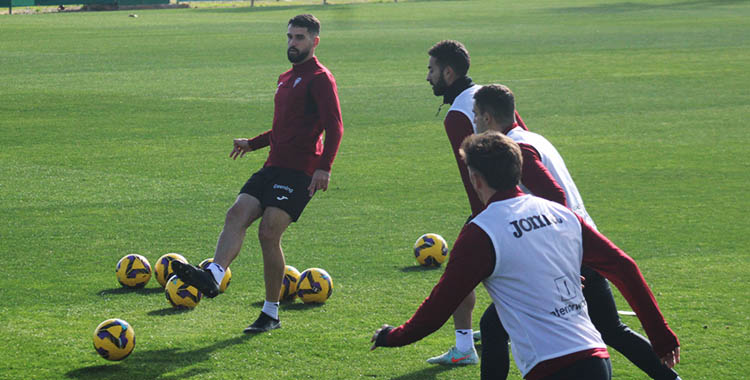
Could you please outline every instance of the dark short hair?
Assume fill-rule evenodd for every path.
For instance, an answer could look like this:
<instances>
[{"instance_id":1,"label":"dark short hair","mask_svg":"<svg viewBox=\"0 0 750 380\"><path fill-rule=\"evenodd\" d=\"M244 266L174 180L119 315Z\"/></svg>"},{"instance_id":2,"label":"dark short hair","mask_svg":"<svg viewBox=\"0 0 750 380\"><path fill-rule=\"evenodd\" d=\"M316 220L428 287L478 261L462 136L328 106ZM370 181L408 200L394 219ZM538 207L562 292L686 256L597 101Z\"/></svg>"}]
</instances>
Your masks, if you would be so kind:
<instances>
[{"instance_id":1,"label":"dark short hair","mask_svg":"<svg viewBox=\"0 0 750 380\"><path fill-rule=\"evenodd\" d=\"M310 14L302 14L294 17L289 20L288 25L296 27L303 27L307 29L308 33L315 36L319 35L320 31L320 21L314 16Z\"/></svg>"},{"instance_id":2,"label":"dark short hair","mask_svg":"<svg viewBox=\"0 0 750 380\"><path fill-rule=\"evenodd\" d=\"M506 86L498 84L484 86L475 92L474 97L475 104L480 113L488 113L503 126L509 125L515 122L515 102L513 92Z\"/></svg>"},{"instance_id":3,"label":"dark short hair","mask_svg":"<svg viewBox=\"0 0 750 380\"><path fill-rule=\"evenodd\" d=\"M468 51L462 43L454 40L444 40L435 44L428 52L430 56L435 58L438 64L443 68L447 66L451 67L459 78L467 75L470 65L470 57Z\"/></svg>"},{"instance_id":4,"label":"dark short hair","mask_svg":"<svg viewBox=\"0 0 750 380\"><path fill-rule=\"evenodd\" d=\"M464 161L469 168L480 173L486 181L489 186L496 190L503 191L512 189L520 183L522 166L522 155L519 147L512 139L497 131L489 131L484 133L471 135L464 140L460 149L460 153Z\"/></svg>"}]
</instances>

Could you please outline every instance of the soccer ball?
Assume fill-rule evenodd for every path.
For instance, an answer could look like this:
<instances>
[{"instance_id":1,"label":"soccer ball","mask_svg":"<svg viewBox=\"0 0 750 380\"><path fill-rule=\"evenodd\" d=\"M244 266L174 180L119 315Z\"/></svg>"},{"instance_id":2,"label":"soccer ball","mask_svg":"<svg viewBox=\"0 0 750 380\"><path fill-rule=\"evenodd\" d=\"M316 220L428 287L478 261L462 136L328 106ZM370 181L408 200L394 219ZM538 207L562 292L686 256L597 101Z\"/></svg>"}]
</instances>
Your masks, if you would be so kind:
<instances>
[{"instance_id":1,"label":"soccer ball","mask_svg":"<svg viewBox=\"0 0 750 380\"><path fill-rule=\"evenodd\" d=\"M108 319L97 326L93 335L93 345L98 354L105 359L113 361L118 361L124 359L133 351L135 344L135 334L133 329L126 321L119 319Z\"/></svg>"},{"instance_id":2,"label":"soccer ball","mask_svg":"<svg viewBox=\"0 0 750 380\"><path fill-rule=\"evenodd\" d=\"M297 287L297 294L304 303L324 303L331 295L333 288L333 284L331 276L324 270L319 268L310 268L302 272Z\"/></svg>"},{"instance_id":3,"label":"soccer ball","mask_svg":"<svg viewBox=\"0 0 750 380\"><path fill-rule=\"evenodd\" d=\"M174 273L172 267L172 261L177 260L185 263L189 262L181 255L177 253L167 253L159 258L156 264L155 269L156 278L162 287L165 287L167 282Z\"/></svg>"},{"instance_id":4,"label":"soccer ball","mask_svg":"<svg viewBox=\"0 0 750 380\"><path fill-rule=\"evenodd\" d=\"M293 301L297 296L297 286L300 279L301 274L296 268L292 266L286 265L280 293L280 301Z\"/></svg>"},{"instance_id":5,"label":"soccer ball","mask_svg":"<svg viewBox=\"0 0 750 380\"><path fill-rule=\"evenodd\" d=\"M168 281L165 290L166 299L171 303L173 307L181 309L194 309L202 298L202 294L198 289L183 282L177 275L173 275Z\"/></svg>"},{"instance_id":6,"label":"soccer ball","mask_svg":"<svg viewBox=\"0 0 750 380\"><path fill-rule=\"evenodd\" d=\"M134 288L143 288L149 281L152 275L151 265L145 257L137 254L130 254L132 255L127 255L120 259L116 267L116 275L119 282L123 287Z\"/></svg>"},{"instance_id":7,"label":"soccer ball","mask_svg":"<svg viewBox=\"0 0 750 380\"><path fill-rule=\"evenodd\" d=\"M433 267L440 266L445 259L448 253L448 246L445 240L439 235L433 233L429 233L421 236L414 244L414 254L419 264L423 266Z\"/></svg>"},{"instance_id":8,"label":"soccer ball","mask_svg":"<svg viewBox=\"0 0 750 380\"><path fill-rule=\"evenodd\" d=\"M229 285L231 281L231 275L232 277L231 269L229 268L225 268L225 274L220 285L220 289L219 290L223 293ZM213 258L209 258L204 260L199 264L199 267L205 270L207 270L208 265L213 262Z\"/></svg>"}]
</instances>

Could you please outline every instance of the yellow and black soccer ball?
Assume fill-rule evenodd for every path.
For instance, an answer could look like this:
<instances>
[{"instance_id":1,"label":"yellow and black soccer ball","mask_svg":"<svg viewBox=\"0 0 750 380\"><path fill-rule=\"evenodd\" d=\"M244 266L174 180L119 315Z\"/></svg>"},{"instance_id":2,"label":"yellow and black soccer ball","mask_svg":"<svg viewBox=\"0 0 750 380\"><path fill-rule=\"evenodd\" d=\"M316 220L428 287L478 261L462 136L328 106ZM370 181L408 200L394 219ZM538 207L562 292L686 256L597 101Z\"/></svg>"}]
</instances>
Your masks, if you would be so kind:
<instances>
[{"instance_id":1,"label":"yellow and black soccer ball","mask_svg":"<svg viewBox=\"0 0 750 380\"><path fill-rule=\"evenodd\" d=\"M143 288L149 281L152 275L152 269L150 264L144 256L136 254L131 254L123 257L119 260L116 266L116 274L118 281L123 287L132 288Z\"/></svg>"},{"instance_id":2,"label":"yellow and black soccer ball","mask_svg":"<svg viewBox=\"0 0 750 380\"><path fill-rule=\"evenodd\" d=\"M231 281L232 273L230 268L225 268L225 274L219 287L220 292L223 293L229 285ZM207 270L208 265L213 262L213 258L209 258L202 261L199 265L200 268Z\"/></svg>"},{"instance_id":3,"label":"yellow and black soccer ball","mask_svg":"<svg viewBox=\"0 0 750 380\"><path fill-rule=\"evenodd\" d=\"M159 283L163 287L165 287L168 281L174 273L172 267L172 262L176 260L180 261L184 263L188 263L188 261L181 255L177 253L167 253L159 258L155 266L155 272L156 278Z\"/></svg>"},{"instance_id":4,"label":"yellow and black soccer ball","mask_svg":"<svg viewBox=\"0 0 750 380\"><path fill-rule=\"evenodd\" d=\"M297 294L304 303L324 303L331 296L333 289L333 282L331 277L325 270L318 268L310 268L302 272L297 286Z\"/></svg>"},{"instance_id":5,"label":"yellow and black soccer ball","mask_svg":"<svg viewBox=\"0 0 750 380\"><path fill-rule=\"evenodd\" d=\"M294 267L286 264L284 276L282 280L282 284L279 301L286 302L293 301L297 296L297 285L300 279L301 273Z\"/></svg>"},{"instance_id":6,"label":"yellow and black soccer ball","mask_svg":"<svg viewBox=\"0 0 750 380\"><path fill-rule=\"evenodd\" d=\"M95 330L93 336L93 345L98 354L105 359L113 361L118 361L127 357L133 350L135 346L135 334L134 330L126 321L119 319L108 319L98 325Z\"/></svg>"},{"instance_id":7,"label":"yellow and black soccer ball","mask_svg":"<svg viewBox=\"0 0 750 380\"><path fill-rule=\"evenodd\" d=\"M448 254L448 245L443 237L437 234L432 233L428 233L421 236L414 244L414 254L418 263L423 266L433 267L440 266L446 258Z\"/></svg>"},{"instance_id":8,"label":"yellow and black soccer ball","mask_svg":"<svg viewBox=\"0 0 750 380\"><path fill-rule=\"evenodd\" d=\"M202 298L202 294L198 289L183 282L177 275L172 275L168 281L165 288L165 294L166 298L173 307L183 309L191 309L195 308Z\"/></svg>"}]
</instances>

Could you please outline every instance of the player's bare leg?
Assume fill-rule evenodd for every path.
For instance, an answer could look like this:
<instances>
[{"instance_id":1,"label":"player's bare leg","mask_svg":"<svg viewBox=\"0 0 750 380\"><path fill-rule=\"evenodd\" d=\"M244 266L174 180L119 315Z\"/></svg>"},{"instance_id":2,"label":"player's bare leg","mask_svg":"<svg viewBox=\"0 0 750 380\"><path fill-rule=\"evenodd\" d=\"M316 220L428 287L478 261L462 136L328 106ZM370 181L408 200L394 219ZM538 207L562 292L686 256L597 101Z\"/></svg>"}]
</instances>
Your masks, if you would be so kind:
<instances>
[{"instance_id":1,"label":"player's bare leg","mask_svg":"<svg viewBox=\"0 0 750 380\"><path fill-rule=\"evenodd\" d=\"M262 332L280 327L278 316L279 297L285 268L285 261L281 245L281 236L293 220L287 212L275 207L268 207L265 211L259 227L258 235L263 255L265 288L266 296L263 308L257 320L244 331L248 333Z\"/></svg>"},{"instance_id":2,"label":"player's bare leg","mask_svg":"<svg viewBox=\"0 0 750 380\"><path fill-rule=\"evenodd\" d=\"M214 263L218 264L222 268L226 269L237 256L240 251L245 238L246 232L250 225L262 215L263 209L258 199L248 194L241 193L226 214L224 227L219 236L214 256Z\"/></svg>"},{"instance_id":3,"label":"player's bare leg","mask_svg":"<svg viewBox=\"0 0 750 380\"><path fill-rule=\"evenodd\" d=\"M473 289L472 291L459 305L457 309L453 312L454 327L456 330L463 329L472 329L472 313L475 305L476 299L476 295Z\"/></svg>"},{"instance_id":4,"label":"player's bare leg","mask_svg":"<svg viewBox=\"0 0 750 380\"><path fill-rule=\"evenodd\" d=\"M285 268L285 261L281 245L281 237L292 221L291 217L284 211L275 207L268 207L265 211L258 230L258 235L263 255L264 267L264 277L266 292L266 300L270 302L278 302Z\"/></svg>"},{"instance_id":5,"label":"player's bare leg","mask_svg":"<svg viewBox=\"0 0 750 380\"><path fill-rule=\"evenodd\" d=\"M428 359L427 362L432 364L455 365L478 364L478 356L474 347L472 329L472 314L476 299L476 295L473 290L460 304L453 314L454 325L456 333L456 345L447 352L439 356Z\"/></svg>"},{"instance_id":6,"label":"player's bare leg","mask_svg":"<svg viewBox=\"0 0 750 380\"><path fill-rule=\"evenodd\" d=\"M240 194L227 212L223 229L218 240L213 263L209 264L205 270L189 264L172 264L175 272L184 282L195 287L208 297L212 298L219 294L219 285L222 281L226 269L239 253L248 227L261 216L262 208L258 199L247 194Z\"/></svg>"}]
</instances>

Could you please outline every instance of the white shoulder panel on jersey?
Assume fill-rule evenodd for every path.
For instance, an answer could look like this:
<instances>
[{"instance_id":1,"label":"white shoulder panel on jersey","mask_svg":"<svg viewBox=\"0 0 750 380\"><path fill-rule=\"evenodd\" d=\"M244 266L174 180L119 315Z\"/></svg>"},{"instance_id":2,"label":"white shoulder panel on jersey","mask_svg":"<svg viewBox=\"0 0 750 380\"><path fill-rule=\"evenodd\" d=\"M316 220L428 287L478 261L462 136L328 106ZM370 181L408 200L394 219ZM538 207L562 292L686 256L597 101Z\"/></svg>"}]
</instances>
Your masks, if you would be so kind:
<instances>
[{"instance_id":1,"label":"white shoulder panel on jersey","mask_svg":"<svg viewBox=\"0 0 750 380\"><path fill-rule=\"evenodd\" d=\"M477 85L468 88L459 94L455 99L451 107L448 112L455 111L463 113L470 121L473 128L475 134L476 132L476 126L474 123L474 114L473 110L474 100L474 94L483 86Z\"/></svg>"},{"instance_id":2,"label":"white shoulder panel on jersey","mask_svg":"<svg viewBox=\"0 0 750 380\"><path fill-rule=\"evenodd\" d=\"M565 193L568 207L583 218L587 223L596 228L595 223L586 210L581 196L566 166L562 157L554 146L545 138L538 134L516 127L506 134L516 142L531 145L538 153L544 166L550 171L555 180ZM530 190L521 184L522 190L527 193L531 193Z\"/></svg>"}]
</instances>

